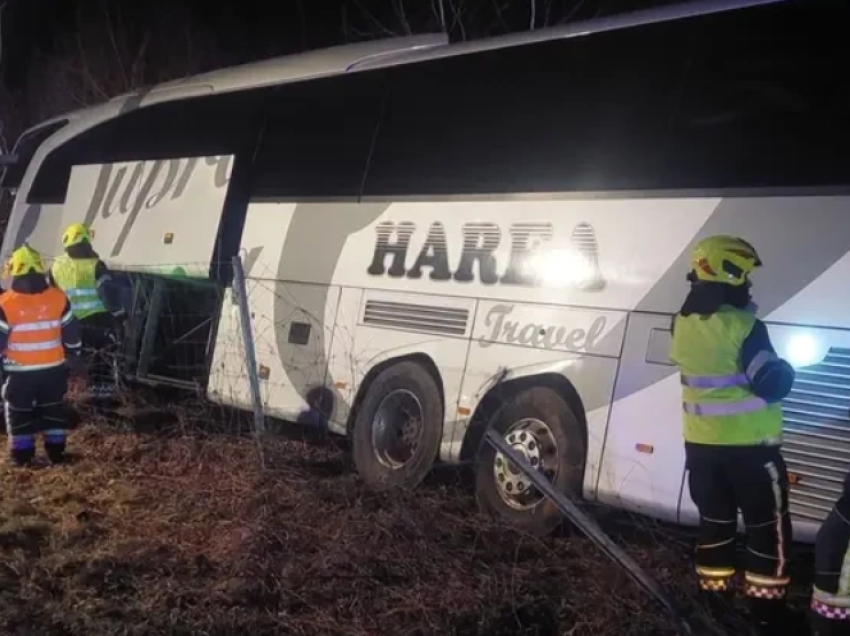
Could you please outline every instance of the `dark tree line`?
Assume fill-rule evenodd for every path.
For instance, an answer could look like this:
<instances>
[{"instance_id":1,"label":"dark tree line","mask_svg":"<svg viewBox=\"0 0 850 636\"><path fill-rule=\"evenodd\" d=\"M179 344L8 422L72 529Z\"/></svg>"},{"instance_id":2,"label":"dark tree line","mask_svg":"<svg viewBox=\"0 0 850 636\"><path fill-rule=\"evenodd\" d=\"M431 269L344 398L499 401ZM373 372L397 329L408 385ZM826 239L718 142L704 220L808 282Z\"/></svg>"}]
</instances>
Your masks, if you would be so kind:
<instances>
[{"instance_id":1,"label":"dark tree line","mask_svg":"<svg viewBox=\"0 0 850 636\"><path fill-rule=\"evenodd\" d=\"M335 0L282 0L273 3L266 0L156 0L152 2L107 0L0 0L0 150L7 151L22 130L46 118L102 101L140 87L240 63L350 42L445 30L453 40L470 39L562 23L666 3L674 0Z\"/></svg>"}]
</instances>

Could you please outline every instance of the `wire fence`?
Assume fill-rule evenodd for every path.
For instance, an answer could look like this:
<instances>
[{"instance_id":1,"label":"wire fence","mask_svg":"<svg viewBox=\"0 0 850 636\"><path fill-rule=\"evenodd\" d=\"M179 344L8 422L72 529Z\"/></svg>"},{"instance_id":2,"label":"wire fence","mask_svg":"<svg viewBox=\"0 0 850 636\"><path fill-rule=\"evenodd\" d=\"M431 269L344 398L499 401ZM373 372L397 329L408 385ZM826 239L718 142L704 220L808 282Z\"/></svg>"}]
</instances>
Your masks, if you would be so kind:
<instances>
[{"instance_id":1,"label":"wire fence","mask_svg":"<svg viewBox=\"0 0 850 636\"><path fill-rule=\"evenodd\" d=\"M179 264L150 271L116 272L114 277L130 317L111 358L121 377L119 400L108 407L87 400L82 369L70 397L79 420L69 446L76 459L67 470L48 471L25 480L0 463L0 482L13 484L0 497L0 617L10 634L23 624L50 635L53 624L65 625L70 633L127 633L127 625L137 625L139 634L205 633L376 634L575 634L677 634L678 628L631 578L567 525L552 538L537 538L478 511L468 470L442 467L432 470L419 488L381 492L365 487L345 435L353 407L357 414L357 390L392 347L389 337L359 339L360 302L317 285L282 284L261 262L219 264L233 275L226 287L185 275L209 264ZM691 569L692 538L682 531L637 516L584 504L631 558L673 592L674 600L700 615ZM39 590L57 590L48 602ZM381 382L400 382L392 374Z\"/></svg>"}]
</instances>

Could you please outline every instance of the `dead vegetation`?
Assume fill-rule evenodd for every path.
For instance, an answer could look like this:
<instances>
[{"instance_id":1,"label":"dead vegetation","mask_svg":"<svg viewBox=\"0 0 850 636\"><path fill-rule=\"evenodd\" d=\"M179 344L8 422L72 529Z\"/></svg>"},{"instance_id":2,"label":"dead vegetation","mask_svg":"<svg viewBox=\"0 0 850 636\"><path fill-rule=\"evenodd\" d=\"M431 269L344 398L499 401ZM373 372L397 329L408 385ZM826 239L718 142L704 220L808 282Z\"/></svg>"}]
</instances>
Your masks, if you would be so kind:
<instances>
[{"instance_id":1,"label":"dead vegetation","mask_svg":"<svg viewBox=\"0 0 850 636\"><path fill-rule=\"evenodd\" d=\"M307 441L276 437L266 448L269 468L261 472L251 438L189 430L173 407L168 415L149 410L158 432L132 432L125 416L122 424L86 423L71 438L74 462L59 468L14 469L2 460L0 473L0 634L29 636L305 634L352 636L379 635L509 635L675 634L663 611L585 539L566 532L543 541L520 535L478 515L469 489L457 473L448 481L439 474L417 492L382 496L365 492L348 465L345 452L332 440ZM691 595L689 564L690 541L684 536L645 521L615 528L617 539L638 560L686 602Z\"/></svg>"}]
</instances>

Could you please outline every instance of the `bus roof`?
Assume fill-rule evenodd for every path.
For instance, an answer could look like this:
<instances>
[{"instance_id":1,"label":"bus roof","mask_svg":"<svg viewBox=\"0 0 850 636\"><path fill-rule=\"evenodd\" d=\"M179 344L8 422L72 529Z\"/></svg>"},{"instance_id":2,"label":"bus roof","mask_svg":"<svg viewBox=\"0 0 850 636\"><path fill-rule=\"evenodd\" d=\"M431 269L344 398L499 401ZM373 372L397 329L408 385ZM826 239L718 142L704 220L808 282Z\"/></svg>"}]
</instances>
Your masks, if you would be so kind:
<instances>
[{"instance_id":1,"label":"bus roof","mask_svg":"<svg viewBox=\"0 0 850 636\"><path fill-rule=\"evenodd\" d=\"M109 118L115 111L110 107L96 112L97 107L135 99L142 105L209 94L243 90L347 73L388 67L453 56L568 38L756 6L785 2L789 0L693 0L688 2L634 11L626 13L472 41L450 44L446 34L440 33L393 38L343 45L249 63L170 81L118 96L105 103L62 115L40 123L37 127L68 117L75 119L79 117Z\"/></svg>"},{"instance_id":2,"label":"bus roof","mask_svg":"<svg viewBox=\"0 0 850 636\"><path fill-rule=\"evenodd\" d=\"M361 70L407 64L439 58L514 47L576 37L699 16L719 13L738 9L785 2L789 0L693 0L688 2L639 10L581 21L454 44L437 49L402 51L393 56L374 60L365 60L357 64L356 70Z\"/></svg>"},{"instance_id":3,"label":"bus roof","mask_svg":"<svg viewBox=\"0 0 850 636\"><path fill-rule=\"evenodd\" d=\"M784 2L788 0L695 0L678 4L639 10L621 14L449 45L448 37L441 33L395 38L344 45L235 66L157 85L143 92L147 94L175 91L175 98L181 97L185 89L193 88L206 92L222 92L259 87L362 70L373 69L451 56L580 36L756 6Z\"/></svg>"},{"instance_id":4,"label":"bus roof","mask_svg":"<svg viewBox=\"0 0 850 636\"><path fill-rule=\"evenodd\" d=\"M243 89L247 89L345 73L358 64L374 63L400 53L421 52L448 45L448 36L438 33L386 39L338 46L253 62L174 80L154 86L141 92L147 95L163 92L185 93L188 88L206 89L215 92L224 92ZM122 99L137 93L129 93L114 99Z\"/></svg>"}]
</instances>

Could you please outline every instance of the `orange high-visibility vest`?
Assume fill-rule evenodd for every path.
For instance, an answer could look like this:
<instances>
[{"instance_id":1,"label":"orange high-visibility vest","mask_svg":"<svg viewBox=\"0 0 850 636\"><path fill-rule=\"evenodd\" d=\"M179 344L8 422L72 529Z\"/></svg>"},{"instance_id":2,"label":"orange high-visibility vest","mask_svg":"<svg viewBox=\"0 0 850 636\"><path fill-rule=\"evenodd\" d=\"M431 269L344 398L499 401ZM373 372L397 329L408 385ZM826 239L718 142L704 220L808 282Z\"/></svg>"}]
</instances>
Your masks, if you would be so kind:
<instances>
[{"instance_id":1,"label":"orange high-visibility vest","mask_svg":"<svg viewBox=\"0 0 850 636\"><path fill-rule=\"evenodd\" d=\"M63 292L57 288L51 287L37 294L26 294L8 290L0 296L0 306L3 310L9 327L8 344L4 353L6 370L32 370L57 366L65 362L65 354L62 339L62 323L63 313L68 301Z\"/></svg>"}]
</instances>

